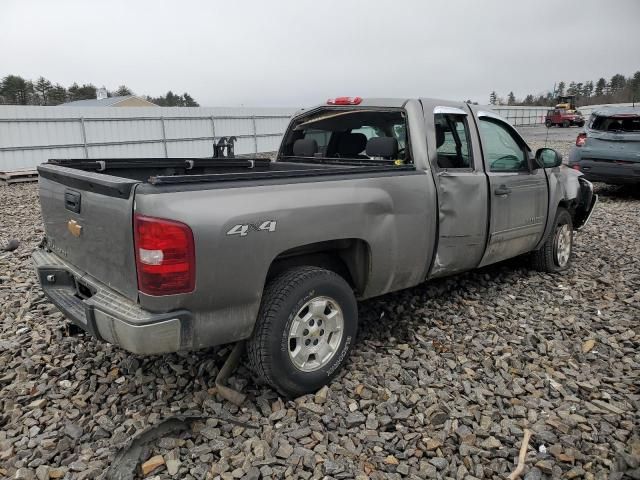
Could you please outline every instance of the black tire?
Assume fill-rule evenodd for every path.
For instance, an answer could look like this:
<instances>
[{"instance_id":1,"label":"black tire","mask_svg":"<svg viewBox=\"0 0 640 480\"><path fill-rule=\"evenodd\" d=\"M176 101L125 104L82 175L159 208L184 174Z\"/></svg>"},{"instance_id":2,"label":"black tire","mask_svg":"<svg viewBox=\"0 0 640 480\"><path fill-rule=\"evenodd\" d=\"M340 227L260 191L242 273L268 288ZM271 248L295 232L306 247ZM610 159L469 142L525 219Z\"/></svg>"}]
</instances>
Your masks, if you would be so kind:
<instances>
[{"instance_id":1,"label":"black tire","mask_svg":"<svg viewBox=\"0 0 640 480\"><path fill-rule=\"evenodd\" d=\"M551 120L547 120L545 121L545 125L547 128L551 128L553 126L553 122Z\"/></svg>"},{"instance_id":2,"label":"black tire","mask_svg":"<svg viewBox=\"0 0 640 480\"><path fill-rule=\"evenodd\" d=\"M543 245L539 250L532 252L532 265L537 270L547 272L559 272L567 269L570 265L573 252L573 228L571 216L567 210L558 206L554 224L554 228ZM569 253L566 262L561 261L559 253L559 247L560 243L559 238L564 226L568 226L569 236Z\"/></svg>"},{"instance_id":3,"label":"black tire","mask_svg":"<svg viewBox=\"0 0 640 480\"><path fill-rule=\"evenodd\" d=\"M569 128L570 126L570 122L567 120L566 120L562 122L562 127L565 128Z\"/></svg>"},{"instance_id":4,"label":"black tire","mask_svg":"<svg viewBox=\"0 0 640 480\"><path fill-rule=\"evenodd\" d=\"M269 282L264 291L258 317L253 335L247 343L248 365L261 382L268 384L284 396L294 398L304 394L314 392L329 382L336 376L347 359L356 337L358 316L356 299L350 286L344 279L334 272L316 267L306 266L285 271ZM343 319L342 337L333 354L327 359L327 363L312 371L303 371L294 364L289 352L292 346L289 334L293 322L302 308L310 301L320 297L334 300L342 313Z\"/></svg>"}]
</instances>

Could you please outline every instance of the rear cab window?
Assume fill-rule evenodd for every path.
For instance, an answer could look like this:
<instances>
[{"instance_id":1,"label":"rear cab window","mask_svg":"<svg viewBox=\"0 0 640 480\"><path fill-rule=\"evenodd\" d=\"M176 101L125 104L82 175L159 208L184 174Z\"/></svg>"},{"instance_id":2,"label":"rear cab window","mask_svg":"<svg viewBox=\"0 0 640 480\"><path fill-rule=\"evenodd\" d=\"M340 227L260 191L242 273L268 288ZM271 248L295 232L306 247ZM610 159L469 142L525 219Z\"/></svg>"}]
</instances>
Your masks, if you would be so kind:
<instances>
[{"instance_id":1,"label":"rear cab window","mask_svg":"<svg viewBox=\"0 0 640 480\"><path fill-rule=\"evenodd\" d=\"M287 134L281 153L281 159L298 158L333 159L348 162L362 162L407 164L412 162L411 154L408 142L408 131L405 111L398 109L351 109L353 110L327 108L299 118ZM387 149L371 148L375 144L380 146L380 142L370 140L385 138L384 144ZM302 148L300 140L305 140L304 148Z\"/></svg>"}]
</instances>

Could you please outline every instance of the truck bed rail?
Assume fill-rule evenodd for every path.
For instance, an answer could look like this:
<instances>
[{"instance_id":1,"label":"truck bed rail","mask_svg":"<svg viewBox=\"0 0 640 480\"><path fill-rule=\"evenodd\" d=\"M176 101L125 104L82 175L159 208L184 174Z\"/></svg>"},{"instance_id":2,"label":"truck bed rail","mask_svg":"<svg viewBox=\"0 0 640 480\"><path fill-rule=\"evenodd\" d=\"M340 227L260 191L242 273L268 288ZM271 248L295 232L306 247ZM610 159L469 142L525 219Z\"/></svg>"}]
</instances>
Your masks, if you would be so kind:
<instances>
[{"instance_id":1,"label":"truck bed rail","mask_svg":"<svg viewBox=\"0 0 640 480\"><path fill-rule=\"evenodd\" d=\"M193 175L153 176L149 178L149 183L153 185L170 185L204 182L232 181L287 178L340 175L346 174L365 173L371 173L395 171L411 171L415 170L415 165L410 165L394 166L396 165L354 166L332 165L332 168L317 168L305 169L272 171L268 170L262 171Z\"/></svg>"},{"instance_id":2,"label":"truck bed rail","mask_svg":"<svg viewBox=\"0 0 640 480\"><path fill-rule=\"evenodd\" d=\"M60 166L84 170L94 170L100 172L106 171L109 169L136 169L148 167L159 168L185 168L188 170L199 167L208 168L218 168L222 169L235 168L245 168L249 169L262 168L268 168L271 163L270 159L266 158L227 158L223 159L217 158L106 158L97 160L75 159L50 159L46 164Z\"/></svg>"}]
</instances>

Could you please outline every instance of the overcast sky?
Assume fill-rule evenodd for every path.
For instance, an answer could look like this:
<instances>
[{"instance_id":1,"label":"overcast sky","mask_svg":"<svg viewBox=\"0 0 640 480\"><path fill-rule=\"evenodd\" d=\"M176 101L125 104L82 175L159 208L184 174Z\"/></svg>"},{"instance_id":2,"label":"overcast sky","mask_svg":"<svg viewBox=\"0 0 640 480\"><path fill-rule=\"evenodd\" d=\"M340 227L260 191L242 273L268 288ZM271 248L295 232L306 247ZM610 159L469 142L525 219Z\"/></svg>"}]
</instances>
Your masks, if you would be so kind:
<instances>
[{"instance_id":1,"label":"overcast sky","mask_svg":"<svg viewBox=\"0 0 640 480\"><path fill-rule=\"evenodd\" d=\"M640 69L640 0L577 0L573 1L511 0L458 1L240 0L227 1L91 0L0 0L0 77L10 73L34 79L41 75L67 86L75 81L115 89L123 83L139 94L161 95L170 89L180 93L187 91L203 106L304 106L326 101L326 97L344 95L409 97L424 96L457 100L472 99L485 104L492 89L505 98L511 89L519 97L552 89L555 80L584 81L621 73L627 76Z\"/></svg>"}]
</instances>

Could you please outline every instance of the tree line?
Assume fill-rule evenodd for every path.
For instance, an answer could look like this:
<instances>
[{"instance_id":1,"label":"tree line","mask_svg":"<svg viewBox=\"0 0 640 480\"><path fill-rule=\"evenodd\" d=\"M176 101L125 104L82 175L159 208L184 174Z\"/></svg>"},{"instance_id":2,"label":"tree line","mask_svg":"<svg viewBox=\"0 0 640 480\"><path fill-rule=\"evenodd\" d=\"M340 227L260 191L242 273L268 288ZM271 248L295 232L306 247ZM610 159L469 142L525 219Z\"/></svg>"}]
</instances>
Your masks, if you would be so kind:
<instances>
[{"instance_id":1,"label":"tree line","mask_svg":"<svg viewBox=\"0 0 640 480\"><path fill-rule=\"evenodd\" d=\"M608 81L602 77L596 81L590 81L580 82L572 81L568 83L561 81L555 85L554 91L536 95L530 94L521 99L517 99L512 91L508 93L506 100L498 95L497 91L492 91L489 96L489 103L493 105L545 106L556 106L558 96L571 95L576 95L576 105L581 106L614 103L640 102L640 71L636 71L633 75L626 77L621 74L613 75Z\"/></svg>"},{"instance_id":2,"label":"tree line","mask_svg":"<svg viewBox=\"0 0 640 480\"><path fill-rule=\"evenodd\" d=\"M17 75L7 75L0 80L0 104L19 105L57 105L72 101L90 99L96 99L97 88L92 83L79 85L75 82L67 88L58 83L54 84L42 76L34 81L25 79ZM169 91L164 96L152 97L144 94L143 98L160 106L167 106L196 107L200 105L188 93L178 94ZM123 84L114 91L107 90L108 97L134 95L131 89Z\"/></svg>"}]
</instances>

